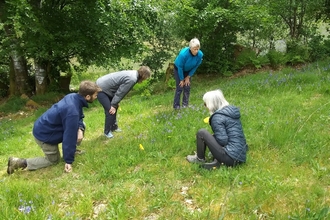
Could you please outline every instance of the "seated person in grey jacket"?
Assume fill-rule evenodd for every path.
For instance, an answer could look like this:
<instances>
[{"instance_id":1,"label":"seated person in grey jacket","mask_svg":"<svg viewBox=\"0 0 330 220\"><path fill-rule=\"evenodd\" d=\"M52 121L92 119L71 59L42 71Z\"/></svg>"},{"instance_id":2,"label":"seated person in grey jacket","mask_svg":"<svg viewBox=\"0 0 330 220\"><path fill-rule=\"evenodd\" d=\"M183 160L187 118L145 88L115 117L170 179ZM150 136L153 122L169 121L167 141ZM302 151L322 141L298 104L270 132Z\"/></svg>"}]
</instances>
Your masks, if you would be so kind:
<instances>
[{"instance_id":1,"label":"seated person in grey jacket","mask_svg":"<svg viewBox=\"0 0 330 220\"><path fill-rule=\"evenodd\" d=\"M97 79L96 83L102 90L98 95L98 99L104 109L105 118L104 131L104 135L108 138L112 138L115 136L111 133L114 131L121 131L118 127L116 117L117 110L120 102L133 87L136 83L140 83L147 79L151 76L151 71L149 67L145 66L141 66L138 70L126 70L107 74Z\"/></svg>"},{"instance_id":2,"label":"seated person in grey jacket","mask_svg":"<svg viewBox=\"0 0 330 220\"><path fill-rule=\"evenodd\" d=\"M205 129L201 129L196 133L197 145L197 155L189 155L185 158L191 163L201 163L201 167L208 169L213 169L221 166L219 165L231 166L235 166L246 161L246 153L248 148L240 119L240 112L238 108L229 104L225 98L221 90L213 90L215 91L210 91L204 94L203 99L205 107L209 110L210 114L209 123L214 134L213 135ZM205 163L205 155L206 145L214 157L214 161L209 163Z\"/></svg>"}]
</instances>

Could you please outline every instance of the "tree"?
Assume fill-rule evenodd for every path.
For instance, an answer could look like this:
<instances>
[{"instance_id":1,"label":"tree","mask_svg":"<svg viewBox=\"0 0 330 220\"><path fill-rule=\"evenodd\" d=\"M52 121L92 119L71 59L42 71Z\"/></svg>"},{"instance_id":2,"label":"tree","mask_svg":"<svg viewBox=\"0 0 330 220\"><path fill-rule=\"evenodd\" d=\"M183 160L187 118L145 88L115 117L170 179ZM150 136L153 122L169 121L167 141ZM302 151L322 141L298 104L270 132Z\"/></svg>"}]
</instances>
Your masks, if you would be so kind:
<instances>
[{"instance_id":1,"label":"tree","mask_svg":"<svg viewBox=\"0 0 330 220\"><path fill-rule=\"evenodd\" d=\"M4 5L3 10L8 14L6 22L14 27L15 35L19 37L19 50L24 58L34 61L36 88L36 94L41 94L46 92L52 88L58 88L58 83L61 72L69 73L71 68L83 68L92 64L104 66L114 66L120 62L121 58L126 57L132 59L138 58L143 52L145 48L145 41L150 39L152 25L148 25L155 22L150 20L150 13L156 11L145 1L121 1L99 0L90 1L81 0L73 1L63 0L59 1L55 0L50 1L32 0L28 1L22 0L7 0ZM10 53L10 46L8 45L2 49ZM74 58L76 61L72 62Z\"/></svg>"},{"instance_id":2,"label":"tree","mask_svg":"<svg viewBox=\"0 0 330 220\"><path fill-rule=\"evenodd\" d=\"M20 46L21 42L20 37L15 30L15 25L9 21L16 18L10 18L11 14L10 12L14 10L10 5L6 5L6 1L2 0L0 2L0 22L2 23L2 27L3 31L2 34L4 37L6 39L2 41L3 48L8 48L4 50L7 54L1 57L8 60L9 72L9 80L10 84L9 89L9 95L17 95L31 92L28 85L28 76L27 63L26 59L23 54L22 48ZM7 10L3 9L7 8Z\"/></svg>"},{"instance_id":3,"label":"tree","mask_svg":"<svg viewBox=\"0 0 330 220\"><path fill-rule=\"evenodd\" d=\"M198 37L201 42L201 48L205 55L201 66L198 70L203 72L220 73L224 74L225 72L233 70L234 56L234 49L237 39L239 33L243 33L247 30L256 29L253 25L260 20L250 14L256 15L250 7L246 7L246 3L244 2L227 0L223 1L211 0L212 1L200 0L186 0L178 5L176 16L177 28L177 33L185 38L187 41L194 37Z\"/></svg>"}]
</instances>

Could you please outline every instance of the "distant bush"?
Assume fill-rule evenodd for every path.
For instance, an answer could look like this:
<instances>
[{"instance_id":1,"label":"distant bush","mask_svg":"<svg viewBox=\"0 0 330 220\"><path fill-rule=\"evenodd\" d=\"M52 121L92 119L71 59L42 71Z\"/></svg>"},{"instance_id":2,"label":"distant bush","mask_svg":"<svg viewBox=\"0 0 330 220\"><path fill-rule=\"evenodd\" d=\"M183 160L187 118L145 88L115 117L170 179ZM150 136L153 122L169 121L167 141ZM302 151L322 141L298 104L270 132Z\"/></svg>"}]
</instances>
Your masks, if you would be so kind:
<instances>
[{"instance_id":1,"label":"distant bush","mask_svg":"<svg viewBox=\"0 0 330 220\"><path fill-rule=\"evenodd\" d=\"M277 69L281 66L285 64L287 60L286 61L286 56L283 52L279 52L275 50L270 50L267 54L268 59L271 67L276 70Z\"/></svg>"},{"instance_id":2,"label":"distant bush","mask_svg":"<svg viewBox=\"0 0 330 220\"><path fill-rule=\"evenodd\" d=\"M287 60L287 64L292 65L300 64L303 63L310 62L310 54L307 46L303 45L295 41L292 41L287 43L287 56L286 54Z\"/></svg>"}]
</instances>

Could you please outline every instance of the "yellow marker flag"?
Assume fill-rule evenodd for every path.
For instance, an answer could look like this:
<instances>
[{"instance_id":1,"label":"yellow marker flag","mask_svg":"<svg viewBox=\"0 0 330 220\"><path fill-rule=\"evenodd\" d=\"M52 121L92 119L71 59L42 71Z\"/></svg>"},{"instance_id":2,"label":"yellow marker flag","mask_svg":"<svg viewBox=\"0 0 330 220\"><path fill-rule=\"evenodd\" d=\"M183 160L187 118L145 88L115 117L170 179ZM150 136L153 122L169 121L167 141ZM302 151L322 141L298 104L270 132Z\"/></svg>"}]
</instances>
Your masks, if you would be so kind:
<instances>
[{"instance_id":1,"label":"yellow marker flag","mask_svg":"<svg viewBox=\"0 0 330 220\"><path fill-rule=\"evenodd\" d=\"M143 148L142 144L139 144L139 146L140 150L144 150L144 146Z\"/></svg>"}]
</instances>

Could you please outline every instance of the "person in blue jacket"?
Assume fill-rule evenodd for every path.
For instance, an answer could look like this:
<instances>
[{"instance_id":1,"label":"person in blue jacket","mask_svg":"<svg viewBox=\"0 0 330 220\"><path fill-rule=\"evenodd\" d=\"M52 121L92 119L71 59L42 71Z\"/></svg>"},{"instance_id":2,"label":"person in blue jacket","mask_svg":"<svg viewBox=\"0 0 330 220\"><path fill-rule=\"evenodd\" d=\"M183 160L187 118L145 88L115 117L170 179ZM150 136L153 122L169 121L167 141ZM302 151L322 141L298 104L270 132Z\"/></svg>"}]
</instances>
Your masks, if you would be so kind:
<instances>
[{"instance_id":1,"label":"person in blue jacket","mask_svg":"<svg viewBox=\"0 0 330 220\"><path fill-rule=\"evenodd\" d=\"M180 109L180 105L181 95L183 91L182 106L183 108L188 107L189 102L191 78L194 74L199 66L202 62L203 54L200 48L200 43L197 38L193 38L189 43L189 47L186 47L181 50L175 60L174 65L174 75L176 82L176 89L174 97L173 108L176 109Z\"/></svg>"},{"instance_id":2,"label":"person in blue jacket","mask_svg":"<svg viewBox=\"0 0 330 220\"><path fill-rule=\"evenodd\" d=\"M41 148L45 155L44 157L28 158L28 159L12 157L8 158L8 164L7 173L12 174L15 170L20 168L30 170L35 170L50 166L59 163L61 158L58 144L62 143L62 151L65 164L64 170L67 172L71 172L76 150L77 143L80 143L83 137L83 132L85 129L85 125L83 121L84 116L83 111L83 107L88 107L88 103L92 103L97 97L98 92L101 90L94 82L88 81L82 81L80 84L78 93L71 93L67 95L45 112L34 122L33 133L36 142Z\"/></svg>"},{"instance_id":3,"label":"person in blue jacket","mask_svg":"<svg viewBox=\"0 0 330 220\"><path fill-rule=\"evenodd\" d=\"M203 99L205 107L209 110L210 114L209 123L214 134L213 135L205 129L201 129L196 133L197 145L197 155L189 155L185 158L191 163L200 163L202 168L211 169L224 165L227 166L234 166L246 162L246 153L248 148L240 119L240 112L238 108L228 103L221 90L213 90L215 91L210 91L204 94ZM205 163L205 155L206 147L208 147L214 159L211 163Z\"/></svg>"}]
</instances>

